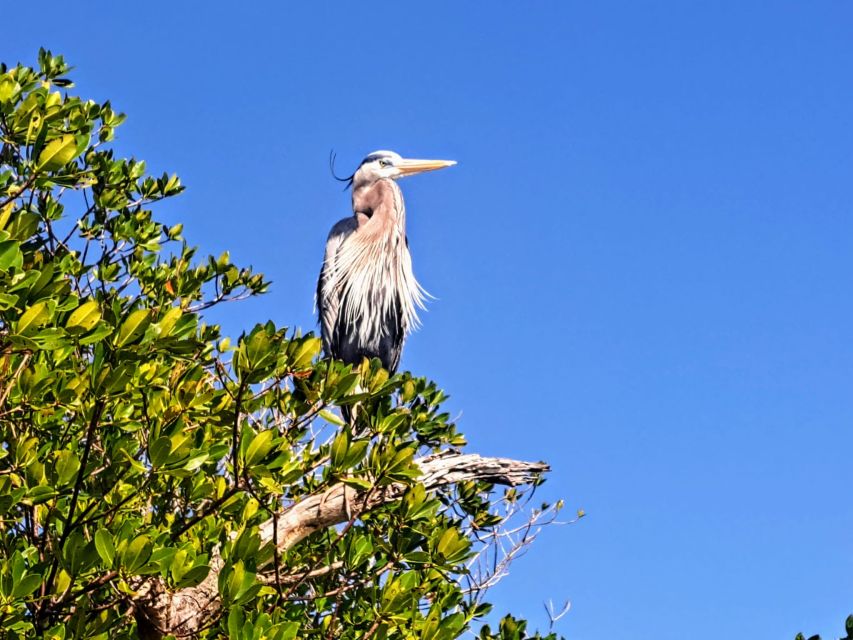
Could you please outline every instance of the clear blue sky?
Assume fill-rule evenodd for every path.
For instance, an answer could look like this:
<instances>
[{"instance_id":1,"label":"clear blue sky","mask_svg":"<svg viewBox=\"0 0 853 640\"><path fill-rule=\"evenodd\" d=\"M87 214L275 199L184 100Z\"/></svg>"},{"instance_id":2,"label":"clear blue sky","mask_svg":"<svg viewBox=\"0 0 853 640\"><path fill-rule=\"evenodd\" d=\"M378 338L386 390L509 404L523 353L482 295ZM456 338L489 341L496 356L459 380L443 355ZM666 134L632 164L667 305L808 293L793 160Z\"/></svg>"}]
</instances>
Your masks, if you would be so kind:
<instances>
[{"instance_id":1,"label":"clear blue sky","mask_svg":"<svg viewBox=\"0 0 853 640\"><path fill-rule=\"evenodd\" d=\"M404 181L416 275L437 298L404 352L403 367L436 379L449 393L474 451L549 461L555 469L541 494L589 513L578 525L549 530L492 595L499 610L512 610L543 624L542 601L570 599L574 607L557 629L572 640L646 639L791 638L799 629L836 638L853 606L853 502L850 495L853 440L853 5L849 2L671 2L324 3L322 9L288 3L159 2L17 3L0 45L0 60L33 62L39 44L63 53L77 66L78 92L111 101L130 116L120 133L119 149L183 177L189 192L164 212L168 220L186 222L185 235L208 253L228 250L275 281L269 296L229 309L219 318L233 335L261 319L311 329L313 289L327 229L348 212L349 197L327 172L328 150L337 149L339 173L353 168L367 151L386 147L413 156L457 159L458 167Z\"/></svg>"}]
</instances>

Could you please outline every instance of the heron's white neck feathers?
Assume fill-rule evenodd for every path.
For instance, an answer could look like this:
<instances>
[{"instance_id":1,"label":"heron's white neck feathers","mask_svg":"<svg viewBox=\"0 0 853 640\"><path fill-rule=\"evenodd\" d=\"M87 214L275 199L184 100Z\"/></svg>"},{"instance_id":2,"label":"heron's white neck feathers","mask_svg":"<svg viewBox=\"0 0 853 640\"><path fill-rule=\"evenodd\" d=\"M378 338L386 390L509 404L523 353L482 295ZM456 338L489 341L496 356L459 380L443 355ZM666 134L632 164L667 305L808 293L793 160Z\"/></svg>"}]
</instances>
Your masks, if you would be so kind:
<instances>
[{"instance_id":1,"label":"heron's white neck feathers","mask_svg":"<svg viewBox=\"0 0 853 640\"><path fill-rule=\"evenodd\" d=\"M342 244L337 253L334 280L341 287L340 298L343 302L342 313L347 324L366 324L367 335L380 336L388 334L388 316L399 316L404 334L420 326L417 309L425 309L425 299L430 296L417 281L413 273L411 257L406 243L405 226L405 208L399 187L389 180L369 186L370 192L360 193L354 192L353 202L359 226Z\"/></svg>"}]
</instances>

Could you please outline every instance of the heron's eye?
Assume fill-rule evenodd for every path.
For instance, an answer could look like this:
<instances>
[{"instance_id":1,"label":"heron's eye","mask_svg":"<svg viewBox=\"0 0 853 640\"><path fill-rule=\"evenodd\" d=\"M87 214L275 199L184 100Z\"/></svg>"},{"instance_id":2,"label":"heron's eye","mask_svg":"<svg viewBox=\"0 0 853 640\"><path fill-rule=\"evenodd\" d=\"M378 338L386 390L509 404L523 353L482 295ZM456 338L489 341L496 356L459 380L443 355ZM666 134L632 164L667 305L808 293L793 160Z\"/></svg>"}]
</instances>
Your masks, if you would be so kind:
<instances>
[{"instance_id":1,"label":"heron's eye","mask_svg":"<svg viewBox=\"0 0 853 640\"><path fill-rule=\"evenodd\" d=\"M380 159L380 166L385 167L387 167L391 165L391 164L390 160L386 159Z\"/></svg>"}]
</instances>

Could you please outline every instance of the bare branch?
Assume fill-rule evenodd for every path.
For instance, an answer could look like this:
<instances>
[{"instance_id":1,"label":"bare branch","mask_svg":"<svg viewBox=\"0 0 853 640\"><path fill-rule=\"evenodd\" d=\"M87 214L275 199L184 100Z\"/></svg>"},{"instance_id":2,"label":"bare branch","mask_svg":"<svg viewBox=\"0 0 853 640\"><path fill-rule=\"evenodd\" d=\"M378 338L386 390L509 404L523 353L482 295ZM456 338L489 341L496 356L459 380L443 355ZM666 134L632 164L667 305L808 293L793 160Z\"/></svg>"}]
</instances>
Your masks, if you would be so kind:
<instances>
[{"instance_id":1,"label":"bare branch","mask_svg":"<svg viewBox=\"0 0 853 640\"><path fill-rule=\"evenodd\" d=\"M210 574L199 585L169 593L159 578L142 578L136 586L135 613L142 637L158 640L168 633L181 637L192 637L219 615L221 606L217 586L219 573L224 565L220 557L213 555ZM260 536L263 542L270 543L275 535L279 551L287 550L312 533L346 522L379 506L399 499L408 489L407 485L398 483L363 491L338 483L324 491L304 498L276 517L275 524L272 518L260 527ZM423 472L420 481L428 491L464 481L482 481L505 486L514 486L533 483L550 468L543 462L526 462L503 458L489 458L474 454L464 454L448 451L415 461ZM296 579L302 579L304 574L298 574Z\"/></svg>"}]
</instances>

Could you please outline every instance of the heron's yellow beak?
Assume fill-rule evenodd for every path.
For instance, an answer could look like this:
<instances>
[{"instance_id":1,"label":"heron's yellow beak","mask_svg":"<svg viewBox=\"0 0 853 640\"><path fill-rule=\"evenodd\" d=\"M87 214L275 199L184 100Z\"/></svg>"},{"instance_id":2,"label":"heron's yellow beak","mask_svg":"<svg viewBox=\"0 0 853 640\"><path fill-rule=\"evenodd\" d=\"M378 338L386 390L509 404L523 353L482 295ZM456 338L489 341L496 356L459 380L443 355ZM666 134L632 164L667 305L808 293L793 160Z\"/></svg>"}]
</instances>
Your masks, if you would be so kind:
<instances>
[{"instance_id":1,"label":"heron's yellow beak","mask_svg":"<svg viewBox=\"0 0 853 640\"><path fill-rule=\"evenodd\" d=\"M447 160L435 160L413 159L403 159L394 164L399 171L401 176L406 176L441 169L455 165L457 161Z\"/></svg>"}]
</instances>

